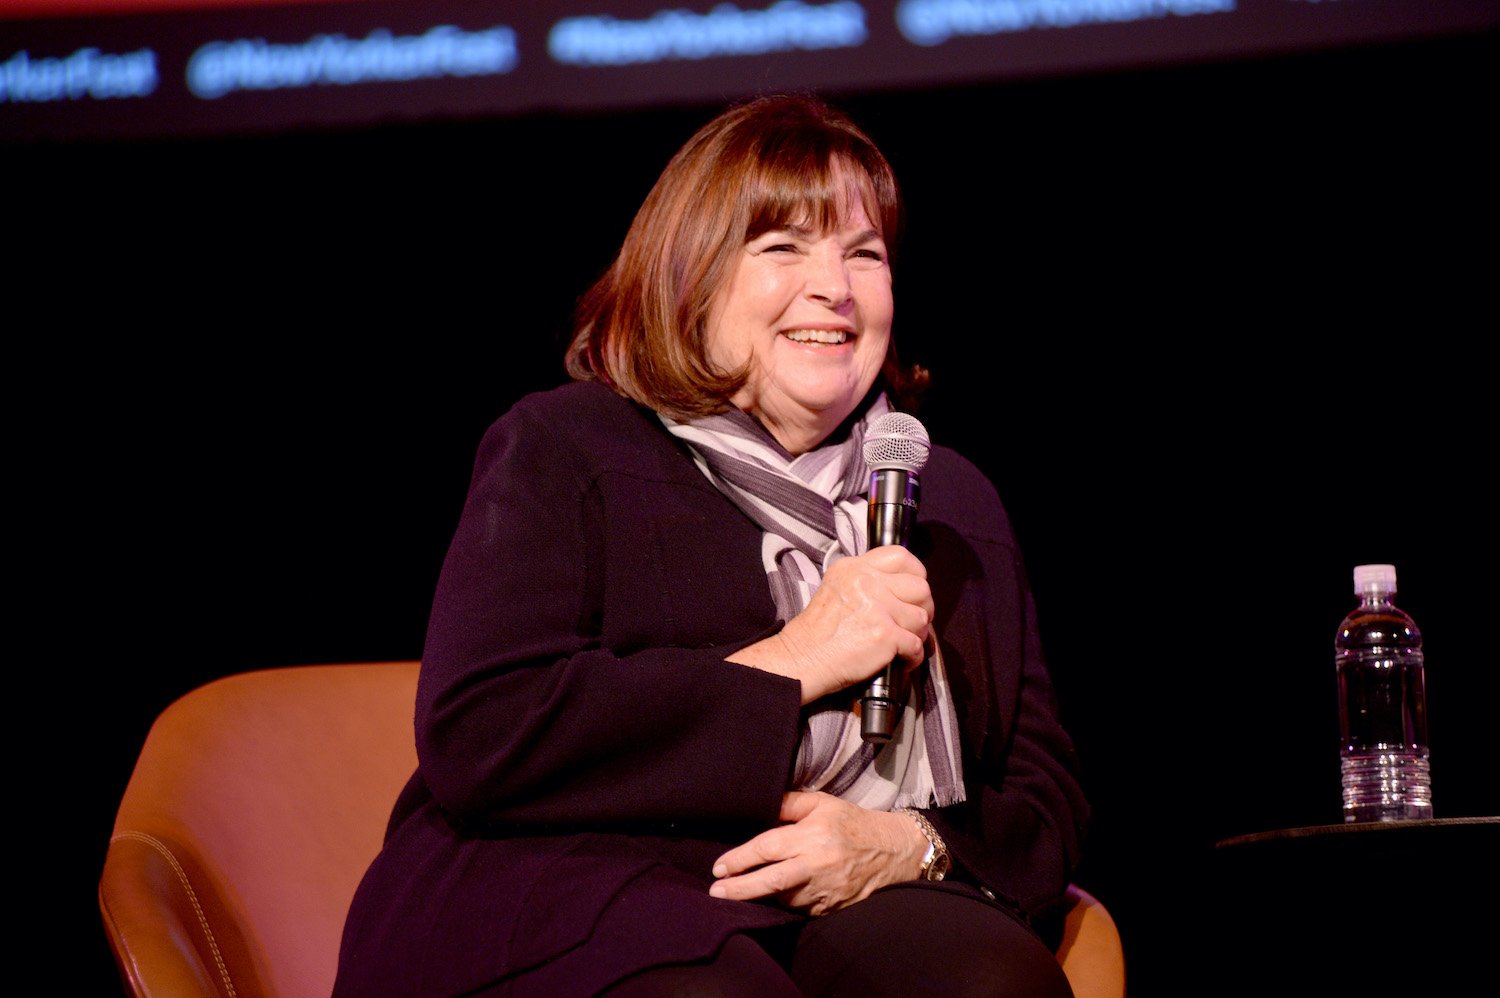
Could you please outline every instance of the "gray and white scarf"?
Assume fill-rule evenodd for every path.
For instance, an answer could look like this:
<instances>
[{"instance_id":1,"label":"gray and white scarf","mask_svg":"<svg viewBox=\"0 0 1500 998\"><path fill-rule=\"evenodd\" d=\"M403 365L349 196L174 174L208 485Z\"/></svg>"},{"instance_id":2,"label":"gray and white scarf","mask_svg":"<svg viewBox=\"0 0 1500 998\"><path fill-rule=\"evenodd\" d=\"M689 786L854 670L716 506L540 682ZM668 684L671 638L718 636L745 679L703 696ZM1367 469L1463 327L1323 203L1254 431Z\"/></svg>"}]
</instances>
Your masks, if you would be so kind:
<instances>
[{"instance_id":1,"label":"gray and white scarf","mask_svg":"<svg viewBox=\"0 0 1500 998\"><path fill-rule=\"evenodd\" d=\"M834 560L866 551L870 470L863 457L863 441L870 422L890 409L885 396L878 396L844 441L819 447L794 459L756 419L738 409L683 424L661 415L665 427L688 445L696 463L713 484L763 530L762 559L779 619L785 624L805 608ZM806 711L792 785L799 789L824 791L870 809L941 807L965 800L955 709L936 641L929 641L926 666L914 674L899 723L890 741L878 747L861 739L859 716L852 709L860 691L858 686L823 698Z\"/></svg>"}]
</instances>

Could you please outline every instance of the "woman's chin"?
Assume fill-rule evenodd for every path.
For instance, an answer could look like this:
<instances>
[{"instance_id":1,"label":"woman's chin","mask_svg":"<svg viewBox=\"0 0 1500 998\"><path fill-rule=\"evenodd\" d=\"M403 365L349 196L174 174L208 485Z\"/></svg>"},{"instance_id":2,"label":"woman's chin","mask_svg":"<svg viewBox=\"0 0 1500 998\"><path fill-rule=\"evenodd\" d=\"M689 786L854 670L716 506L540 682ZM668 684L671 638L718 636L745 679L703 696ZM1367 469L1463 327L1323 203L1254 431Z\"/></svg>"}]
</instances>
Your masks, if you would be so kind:
<instances>
[{"instance_id":1,"label":"woman's chin","mask_svg":"<svg viewBox=\"0 0 1500 998\"><path fill-rule=\"evenodd\" d=\"M801 453L819 445L849 417L864 396L865 392L842 393L790 395L756 406L740 406L755 416L792 453Z\"/></svg>"}]
</instances>

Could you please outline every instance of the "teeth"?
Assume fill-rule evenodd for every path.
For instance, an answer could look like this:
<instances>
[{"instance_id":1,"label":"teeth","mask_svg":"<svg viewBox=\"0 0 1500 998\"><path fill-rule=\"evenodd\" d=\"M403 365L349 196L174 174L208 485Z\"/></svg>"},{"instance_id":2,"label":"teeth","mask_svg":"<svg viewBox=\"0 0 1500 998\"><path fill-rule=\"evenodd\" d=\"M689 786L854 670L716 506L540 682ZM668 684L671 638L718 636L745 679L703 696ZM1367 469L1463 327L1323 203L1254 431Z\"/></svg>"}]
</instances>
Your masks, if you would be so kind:
<instances>
[{"instance_id":1,"label":"teeth","mask_svg":"<svg viewBox=\"0 0 1500 998\"><path fill-rule=\"evenodd\" d=\"M785 334L789 339L801 343L841 344L847 340L848 335L845 331L800 329L789 331Z\"/></svg>"}]
</instances>

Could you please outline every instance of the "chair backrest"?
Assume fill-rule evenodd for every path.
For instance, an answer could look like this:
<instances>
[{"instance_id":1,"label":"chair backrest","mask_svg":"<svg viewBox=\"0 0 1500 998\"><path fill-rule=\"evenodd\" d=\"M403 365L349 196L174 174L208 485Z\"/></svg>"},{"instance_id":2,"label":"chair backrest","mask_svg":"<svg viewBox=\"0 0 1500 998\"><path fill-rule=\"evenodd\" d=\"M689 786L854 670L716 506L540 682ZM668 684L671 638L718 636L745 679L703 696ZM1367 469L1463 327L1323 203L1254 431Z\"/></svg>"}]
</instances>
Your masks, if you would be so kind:
<instances>
[{"instance_id":1,"label":"chair backrest","mask_svg":"<svg viewBox=\"0 0 1500 998\"><path fill-rule=\"evenodd\" d=\"M413 724L417 662L288 667L234 675L197 688L166 708L148 735L119 809L98 892L105 929L126 986L136 995L327 998L332 989L343 922L360 877L378 851L395 796L416 767ZM1115 924L1101 903L1074 885L1059 958L1078 998L1124 998L1124 955Z\"/></svg>"},{"instance_id":2,"label":"chair backrest","mask_svg":"<svg viewBox=\"0 0 1500 998\"><path fill-rule=\"evenodd\" d=\"M360 876L378 851L395 796L416 767L413 722L417 662L283 668L229 676L192 691L168 707L151 728L120 805L98 892L104 924L125 984L137 995L205 995L327 998L332 989L342 925Z\"/></svg>"}]
</instances>

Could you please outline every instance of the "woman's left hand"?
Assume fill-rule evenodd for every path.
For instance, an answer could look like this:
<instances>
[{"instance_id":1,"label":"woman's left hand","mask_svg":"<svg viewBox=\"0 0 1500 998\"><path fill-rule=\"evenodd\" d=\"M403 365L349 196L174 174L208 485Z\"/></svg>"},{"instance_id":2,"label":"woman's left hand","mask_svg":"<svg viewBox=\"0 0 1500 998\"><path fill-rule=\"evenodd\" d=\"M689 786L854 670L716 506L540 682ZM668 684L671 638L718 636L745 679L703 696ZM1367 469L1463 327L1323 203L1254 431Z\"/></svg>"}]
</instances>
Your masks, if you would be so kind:
<instances>
[{"instance_id":1,"label":"woman's left hand","mask_svg":"<svg viewBox=\"0 0 1500 998\"><path fill-rule=\"evenodd\" d=\"M721 856L715 863L711 896L740 900L774 896L788 906L818 916L858 902L883 886L917 878L929 841L911 817L898 813L868 810L823 792L793 792L785 794L779 815L784 824L764 832Z\"/></svg>"}]
</instances>

